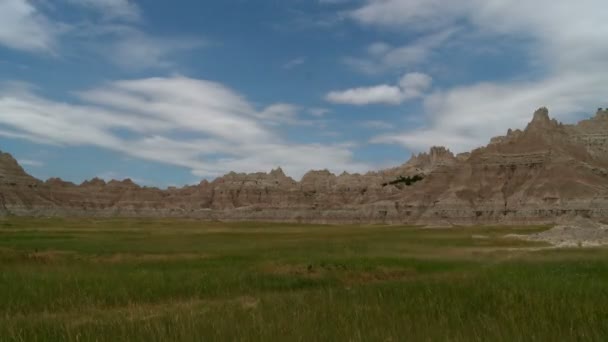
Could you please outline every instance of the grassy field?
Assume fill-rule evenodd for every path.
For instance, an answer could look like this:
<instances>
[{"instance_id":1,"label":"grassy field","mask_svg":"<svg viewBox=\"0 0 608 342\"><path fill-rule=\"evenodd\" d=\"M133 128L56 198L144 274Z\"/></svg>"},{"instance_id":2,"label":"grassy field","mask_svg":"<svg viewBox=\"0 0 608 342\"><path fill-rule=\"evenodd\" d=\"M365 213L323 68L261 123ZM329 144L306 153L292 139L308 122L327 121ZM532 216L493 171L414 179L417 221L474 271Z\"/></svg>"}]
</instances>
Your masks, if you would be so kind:
<instances>
[{"instance_id":1,"label":"grassy field","mask_svg":"<svg viewBox=\"0 0 608 342\"><path fill-rule=\"evenodd\" d=\"M608 340L608 249L551 249L546 246L502 237L510 233L524 234L545 229L541 227L515 228L479 227L441 230L385 226L329 226L249 223L213 223L182 220L75 220L10 218L0 221L0 341L226 341L529 341Z\"/></svg>"}]
</instances>

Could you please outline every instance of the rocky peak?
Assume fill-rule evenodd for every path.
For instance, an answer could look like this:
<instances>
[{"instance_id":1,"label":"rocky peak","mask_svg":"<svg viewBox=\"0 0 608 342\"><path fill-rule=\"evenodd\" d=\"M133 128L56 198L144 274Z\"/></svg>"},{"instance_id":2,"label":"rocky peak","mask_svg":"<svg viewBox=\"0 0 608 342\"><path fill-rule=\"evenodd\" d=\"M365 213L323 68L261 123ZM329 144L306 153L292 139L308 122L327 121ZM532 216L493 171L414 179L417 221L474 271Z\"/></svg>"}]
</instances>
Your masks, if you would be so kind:
<instances>
[{"instance_id":1,"label":"rocky peak","mask_svg":"<svg viewBox=\"0 0 608 342\"><path fill-rule=\"evenodd\" d=\"M302 178L302 182L304 182L308 180L321 179L333 178L336 176L328 170L324 169L325 170L312 170L307 172Z\"/></svg>"},{"instance_id":2,"label":"rocky peak","mask_svg":"<svg viewBox=\"0 0 608 342\"><path fill-rule=\"evenodd\" d=\"M547 107L542 107L538 109L537 109L534 114L533 116L532 123L543 122L541 123L546 123L550 122L549 111Z\"/></svg>"},{"instance_id":3,"label":"rocky peak","mask_svg":"<svg viewBox=\"0 0 608 342\"><path fill-rule=\"evenodd\" d=\"M279 168L272 170L268 173L263 172L249 173L239 173L231 172L221 177L217 178L208 184L199 184L200 187L206 188L210 187L212 188L221 184L228 187L239 187L243 186L252 187L266 187L270 186L275 187L288 187L295 183L293 179L285 175L282 169L279 166Z\"/></svg>"},{"instance_id":4,"label":"rocky peak","mask_svg":"<svg viewBox=\"0 0 608 342\"><path fill-rule=\"evenodd\" d=\"M507 134L504 136L499 136L491 138L490 143L490 145L497 145L509 142L515 140L521 136L523 132L521 130L517 129L516 130L508 129Z\"/></svg>"},{"instance_id":5,"label":"rocky peak","mask_svg":"<svg viewBox=\"0 0 608 342\"><path fill-rule=\"evenodd\" d=\"M468 160L470 158L471 154L470 152L464 152L456 155L456 160L460 162L464 162Z\"/></svg>"},{"instance_id":6,"label":"rocky peak","mask_svg":"<svg viewBox=\"0 0 608 342\"><path fill-rule=\"evenodd\" d=\"M71 187L76 185L71 182L68 182L61 179L62 178L52 177L54 178L50 178L45 181L45 184L52 187Z\"/></svg>"},{"instance_id":7,"label":"rocky peak","mask_svg":"<svg viewBox=\"0 0 608 342\"><path fill-rule=\"evenodd\" d=\"M527 125L526 131L532 130L547 129L553 128L558 126L560 124L554 119L550 119L549 115L549 111L546 107L542 107L534 112L532 121Z\"/></svg>"},{"instance_id":8,"label":"rocky peak","mask_svg":"<svg viewBox=\"0 0 608 342\"><path fill-rule=\"evenodd\" d=\"M432 159L449 158L453 158L454 156L452 152L448 149L442 146L433 146L432 148L431 146L429 153Z\"/></svg>"},{"instance_id":9,"label":"rocky peak","mask_svg":"<svg viewBox=\"0 0 608 342\"><path fill-rule=\"evenodd\" d=\"M596 120L604 120L608 121L608 108L604 109L603 108L599 108L594 118Z\"/></svg>"},{"instance_id":10,"label":"rocky peak","mask_svg":"<svg viewBox=\"0 0 608 342\"><path fill-rule=\"evenodd\" d=\"M453 165L457 160L453 153L448 149L444 147L440 146L434 146L430 148L429 153L421 153L417 155L413 155L412 158L403 166L409 167L413 167L423 172L431 172L438 167L443 166L449 165Z\"/></svg>"},{"instance_id":11,"label":"rocky peak","mask_svg":"<svg viewBox=\"0 0 608 342\"><path fill-rule=\"evenodd\" d=\"M510 137L516 137L521 136L522 132L520 129L516 129L516 130L509 129L507 133L507 136Z\"/></svg>"},{"instance_id":12,"label":"rocky peak","mask_svg":"<svg viewBox=\"0 0 608 342\"><path fill-rule=\"evenodd\" d=\"M271 170L269 175L275 178L285 178L286 176L284 172L281 167L279 167L276 169Z\"/></svg>"},{"instance_id":13,"label":"rocky peak","mask_svg":"<svg viewBox=\"0 0 608 342\"><path fill-rule=\"evenodd\" d=\"M9 170L13 170L13 171L25 173L25 172L22 167L18 164L17 160L10 154L8 153L4 153L0 151L0 170L4 171Z\"/></svg>"},{"instance_id":14,"label":"rocky peak","mask_svg":"<svg viewBox=\"0 0 608 342\"><path fill-rule=\"evenodd\" d=\"M232 183L236 184L250 181L254 181L264 179L268 174L260 172L256 173L239 173L232 171L214 180L214 183Z\"/></svg>"},{"instance_id":15,"label":"rocky peak","mask_svg":"<svg viewBox=\"0 0 608 342\"><path fill-rule=\"evenodd\" d=\"M26 173L24 169L20 166L16 159L9 153L4 153L0 152L0 184L8 183L13 186L17 185L26 186L32 186L40 183L40 181ZM2 194L0 190L0 198Z\"/></svg>"},{"instance_id":16,"label":"rocky peak","mask_svg":"<svg viewBox=\"0 0 608 342\"><path fill-rule=\"evenodd\" d=\"M81 186L86 187L102 187L106 185L106 183L104 180L97 177L93 178L94 179L84 181L81 185Z\"/></svg>"},{"instance_id":17,"label":"rocky peak","mask_svg":"<svg viewBox=\"0 0 608 342\"><path fill-rule=\"evenodd\" d=\"M268 179L269 181L285 188L290 187L296 184L296 181L290 177L285 174L281 167L276 168L278 169L273 169L268 175Z\"/></svg>"},{"instance_id":18,"label":"rocky peak","mask_svg":"<svg viewBox=\"0 0 608 342\"><path fill-rule=\"evenodd\" d=\"M112 180L106 184L110 187L127 188L135 188L140 187L130 179L128 178L121 181L116 180Z\"/></svg>"},{"instance_id":19,"label":"rocky peak","mask_svg":"<svg viewBox=\"0 0 608 342\"><path fill-rule=\"evenodd\" d=\"M312 170L307 172L302 178L300 182L300 187L306 191L315 191L329 188L336 180L336 176L328 170L326 169L324 170Z\"/></svg>"}]
</instances>

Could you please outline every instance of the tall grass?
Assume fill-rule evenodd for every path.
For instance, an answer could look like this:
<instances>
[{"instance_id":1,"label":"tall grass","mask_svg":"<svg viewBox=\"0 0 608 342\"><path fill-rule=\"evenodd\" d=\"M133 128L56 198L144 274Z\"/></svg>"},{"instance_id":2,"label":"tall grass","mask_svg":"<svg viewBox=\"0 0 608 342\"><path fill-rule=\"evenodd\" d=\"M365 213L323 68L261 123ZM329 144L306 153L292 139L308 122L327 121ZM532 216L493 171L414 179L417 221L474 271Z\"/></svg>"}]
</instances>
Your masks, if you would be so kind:
<instances>
[{"instance_id":1,"label":"tall grass","mask_svg":"<svg viewBox=\"0 0 608 342\"><path fill-rule=\"evenodd\" d=\"M317 226L246 223L210 223L180 220L60 220L9 219L0 222L0 341L171 341L232 340L257 341L489 341L606 340L608 336L608 252L603 249L552 250L544 246L501 237L512 232L527 233L544 227L520 228L481 227L445 230L426 230L413 227Z\"/></svg>"}]
</instances>

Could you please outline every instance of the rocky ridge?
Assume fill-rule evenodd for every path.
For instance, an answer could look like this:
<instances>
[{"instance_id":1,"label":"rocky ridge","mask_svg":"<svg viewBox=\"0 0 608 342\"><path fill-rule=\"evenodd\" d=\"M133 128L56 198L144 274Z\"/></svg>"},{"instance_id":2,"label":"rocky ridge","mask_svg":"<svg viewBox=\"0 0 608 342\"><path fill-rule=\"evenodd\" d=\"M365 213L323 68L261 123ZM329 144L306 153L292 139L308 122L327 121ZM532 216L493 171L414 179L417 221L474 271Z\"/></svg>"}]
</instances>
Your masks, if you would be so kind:
<instances>
[{"instance_id":1,"label":"rocky ridge","mask_svg":"<svg viewBox=\"0 0 608 342\"><path fill-rule=\"evenodd\" d=\"M0 215L126 217L187 217L218 220L253 220L334 223L501 224L552 223L562 217L581 216L608 221L608 110L599 110L593 118L571 125L562 124L550 118L546 107L535 112L532 120L524 130L508 130L506 135L493 138L487 146L456 156L444 147L432 147L429 152L415 155L406 163L394 168L363 174L333 174L326 170L309 172L298 182L287 176L280 168L267 173L238 174L230 173L210 182L204 181L197 185L164 190L139 186L130 180L106 182L96 178L78 185L55 178L43 182L27 174L9 154L0 154Z\"/></svg>"}]
</instances>

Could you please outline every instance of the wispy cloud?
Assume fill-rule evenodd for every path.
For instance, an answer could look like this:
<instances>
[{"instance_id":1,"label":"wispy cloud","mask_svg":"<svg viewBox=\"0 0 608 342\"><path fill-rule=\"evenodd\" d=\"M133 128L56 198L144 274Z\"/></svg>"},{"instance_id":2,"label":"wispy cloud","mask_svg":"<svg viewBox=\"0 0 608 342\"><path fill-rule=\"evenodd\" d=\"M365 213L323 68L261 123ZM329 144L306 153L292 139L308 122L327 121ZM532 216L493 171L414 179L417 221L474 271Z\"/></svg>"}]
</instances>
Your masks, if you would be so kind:
<instances>
[{"instance_id":1,"label":"wispy cloud","mask_svg":"<svg viewBox=\"0 0 608 342\"><path fill-rule=\"evenodd\" d=\"M55 53L57 46L59 35L67 29L67 25L55 22L51 20L37 9L30 1L22 0L2 0L0 3L0 44L13 49L22 50L32 52Z\"/></svg>"},{"instance_id":2,"label":"wispy cloud","mask_svg":"<svg viewBox=\"0 0 608 342\"><path fill-rule=\"evenodd\" d=\"M360 126L370 129L379 130L389 130L393 128L394 128L394 124L391 123L387 121L377 120L368 120L360 123Z\"/></svg>"},{"instance_id":3,"label":"wispy cloud","mask_svg":"<svg viewBox=\"0 0 608 342\"><path fill-rule=\"evenodd\" d=\"M543 0L516 3L506 0L461 0L448 2L439 0L367 0L364 4L350 12L349 16L363 26L373 26L394 32L401 31L431 34L465 27L469 36L500 39L509 38L529 42L524 46L529 61L534 61L536 72L524 75L515 75L509 80L478 82L458 85L435 92L425 99L425 121L419 128L402 128L401 133L377 136L375 142L402 144L411 150L422 150L436 144L444 144L457 151L464 151L486 143L491 136L501 134L506 127L523 127L536 107L547 105L556 118L566 120L597 107L608 91L608 76L605 71L605 62L608 58L608 47L604 42L608 29L608 22L603 14L608 10L608 3L601 0L591 0L574 3ZM377 45L378 54L386 61L388 53L401 54ZM457 34L449 40L459 39Z\"/></svg>"},{"instance_id":4,"label":"wispy cloud","mask_svg":"<svg viewBox=\"0 0 608 342\"><path fill-rule=\"evenodd\" d=\"M297 120L298 113L300 109L297 106L285 103L279 103L268 106L264 109L255 115L264 122L268 123L272 125L277 125L287 123L295 123Z\"/></svg>"},{"instance_id":5,"label":"wispy cloud","mask_svg":"<svg viewBox=\"0 0 608 342\"><path fill-rule=\"evenodd\" d=\"M406 101L422 97L424 93L431 86L432 78L426 74L420 73L408 73L401 78L397 85L378 85L370 87L362 87L330 92L326 95L326 100L333 103L342 104L361 105L378 104L397 105Z\"/></svg>"},{"instance_id":6,"label":"wispy cloud","mask_svg":"<svg viewBox=\"0 0 608 342\"><path fill-rule=\"evenodd\" d=\"M34 141L65 145L91 145L121 152L128 156L190 168L195 175L205 177L215 176L232 170L242 172L265 170L280 165L293 176L299 177L310 168L330 168L338 173L344 170L357 171L367 170L369 166L353 161L352 144L341 143L329 144L300 144L284 140L277 130L265 124L269 120L277 120L294 115L295 107L285 104L275 104L258 110L242 96L219 83L182 77L131 80L113 82L101 87L78 93L84 104L79 105L53 101L39 96L29 90L8 91L0 95L0 135L4 130L17 137ZM127 136L116 132L129 131Z\"/></svg>"},{"instance_id":7,"label":"wispy cloud","mask_svg":"<svg viewBox=\"0 0 608 342\"><path fill-rule=\"evenodd\" d=\"M317 1L321 4L335 5L336 4L343 4L354 1L352 0L319 0Z\"/></svg>"},{"instance_id":8,"label":"wispy cloud","mask_svg":"<svg viewBox=\"0 0 608 342\"><path fill-rule=\"evenodd\" d=\"M305 63L306 61L306 57L300 57L293 59L284 64L283 64L282 68L287 70L292 69Z\"/></svg>"},{"instance_id":9,"label":"wispy cloud","mask_svg":"<svg viewBox=\"0 0 608 342\"><path fill-rule=\"evenodd\" d=\"M439 0L365 0L365 4L354 10L349 13L350 17L365 25L371 25L389 28L397 28L407 26L420 31L444 27L452 23L456 14L469 9L472 1L462 0L449 1ZM483 7L482 1L477 1Z\"/></svg>"},{"instance_id":10,"label":"wispy cloud","mask_svg":"<svg viewBox=\"0 0 608 342\"><path fill-rule=\"evenodd\" d=\"M459 30L456 28L448 28L443 30L429 34L407 44L400 46L393 46L383 42L376 42L368 46L366 50L366 55L362 57L345 57L343 62L357 71L366 74L376 74L393 70L411 69L428 61L434 50L440 47Z\"/></svg>"},{"instance_id":11,"label":"wispy cloud","mask_svg":"<svg viewBox=\"0 0 608 342\"><path fill-rule=\"evenodd\" d=\"M505 134L507 128L523 128L531 118L534 110L542 106L549 106L552 116L562 120L572 121L576 119L576 115L582 112L590 112L595 108L598 100L604 98L608 88L608 75L602 74L591 75L581 74L565 74L539 81L517 81L502 83L481 83L468 86L460 86L430 95L425 102L427 121L424 126L414 129L404 129L400 133L377 136L372 141L376 143L392 143L401 144L414 151L422 151L433 145L444 145L457 152L467 151L487 143L490 137Z\"/></svg>"},{"instance_id":12,"label":"wispy cloud","mask_svg":"<svg viewBox=\"0 0 608 342\"><path fill-rule=\"evenodd\" d=\"M110 62L116 65L129 70L138 70L154 68L169 68L175 66L172 58L182 53L198 49L203 47L207 44L204 40L197 38L184 37L152 36L134 27L113 25L115 26L109 26L104 30L95 32L89 31L91 37L96 37L102 40L102 44L89 45L92 50Z\"/></svg>"},{"instance_id":13,"label":"wispy cloud","mask_svg":"<svg viewBox=\"0 0 608 342\"><path fill-rule=\"evenodd\" d=\"M69 3L93 10L97 12L106 19L115 20L138 21L141 17L141 13L139 8L134 1L126 0L63 0Z\"/></svg>"},{"instance_id":14,"label":"wispy cloud","mask_svg":"<svg viewBox=\"0 0 608 342\"><path fill-rule=\"evenodd\" d=\"M28 159L19 159L18 162L20 165L25 166L36 167L40 167L45 165L45 163L41 161Z\"/></svg>"},{"instance_id":15,"label":"wispy cloud","mask_svg":"<svg viewBox=\"0 0 608 342\"><path fill-rule=\"evenodd\" d=\"M312 108L308 109L308 113L313 116L318 117L322 117L331 112L332 111L326 108L321 108L315 107L317 108Z\"/></svg>"},{"instance_id":16,"label":"wispy cloud","mask_svg":"<svg viewBox=\"0 0 608 342\"><path fill-rule=\"evenodd\" d=\"M68 48L68 55L81 55L92 52L111 63L129 70L175 67L174 58L180 54L206 46L206 41L198 37L151 35L141 28L142 15L140 8L131 0L63 0L63 5L69 5L76 15L70 22L64 22L51 16L54 11L43 11L42 3L26 0L0 0L0 44L12 49L62 56ZM95 15L85 20L82 11L91 10Z\"/></svg>"}]
</instances>

